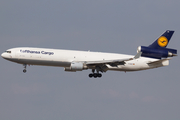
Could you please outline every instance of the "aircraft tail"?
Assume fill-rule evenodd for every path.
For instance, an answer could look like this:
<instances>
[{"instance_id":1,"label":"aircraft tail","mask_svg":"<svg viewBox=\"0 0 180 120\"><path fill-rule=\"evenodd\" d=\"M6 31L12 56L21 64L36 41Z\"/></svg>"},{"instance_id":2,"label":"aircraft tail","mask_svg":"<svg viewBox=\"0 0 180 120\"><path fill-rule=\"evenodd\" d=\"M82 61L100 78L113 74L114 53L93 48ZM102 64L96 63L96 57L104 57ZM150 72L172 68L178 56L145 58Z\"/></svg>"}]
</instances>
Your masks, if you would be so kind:
<instances>
[{"instance_id":1,"label":"aircraft tail","mask_svg":"<svg viewBox=\"0 0 180 120\"><path fill-rule=\"evenodd\" d=\"M168 44L174 32L174 31L167 30L167 31L160 36L157 40L150 45L148 46L151 48L155 48L166 47Z\"/></svg>"},{"instance_id":2,"label":"aircraft tail","mask_svg":"<svg viewBox=\"0 0 180 120\"><path fill-rule=\"evenodd\" d=\"M137 52L142 52L142 55L141 56L145 57L156 58L158 59L170 57L177 56L177 50L175 49L166 48L166 47L168 44L174 32L174 31L167 30L166 32L162 34L159 38L150 45L148 47L144 46L139 46Z\"/></svg>"}]
</instances>

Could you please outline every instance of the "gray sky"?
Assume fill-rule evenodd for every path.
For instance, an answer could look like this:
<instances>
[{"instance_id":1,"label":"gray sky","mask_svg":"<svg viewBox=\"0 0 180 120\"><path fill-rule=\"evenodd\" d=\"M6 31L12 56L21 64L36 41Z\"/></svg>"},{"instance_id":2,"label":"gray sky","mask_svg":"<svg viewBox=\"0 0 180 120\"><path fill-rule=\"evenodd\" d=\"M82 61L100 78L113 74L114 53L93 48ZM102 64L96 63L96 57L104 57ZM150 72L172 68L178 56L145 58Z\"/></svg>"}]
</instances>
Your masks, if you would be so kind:
<instances>
[{"instance_id":1,"label":"gray sky","mask_svg":"<svg viewBox=\"0 0 180 120\"><path fill-rule=\"evenodd\" d=\"M27 68L28 71L25 75L22 71L24 66L14 63L12 63L1 58L0 63L1 68L0 71L1 80L0 89L0 119L5 120L95 120L176 120L180 119L180 92L180 73L179 56L170 60L170 66L150 70L128 73L107 71L101 79L89 79L88 74L92 71L88 70L81 72L72 73L64 72L62 68L54 67L32 66ZM137 1L131 0L43 0L0 0L0 42L1 40L0 49L1 53L9 48L25 46L79 50L87 50L105 52L111 52L129 54L135 55L138 45L149 45L166 30L176 30L168 46L170 48L179 48L180 29L179 24L180 18L179 14L180 10L180 0L158 0L154 1L150 0L141 0Z\"/></svg>"}]
</instances>

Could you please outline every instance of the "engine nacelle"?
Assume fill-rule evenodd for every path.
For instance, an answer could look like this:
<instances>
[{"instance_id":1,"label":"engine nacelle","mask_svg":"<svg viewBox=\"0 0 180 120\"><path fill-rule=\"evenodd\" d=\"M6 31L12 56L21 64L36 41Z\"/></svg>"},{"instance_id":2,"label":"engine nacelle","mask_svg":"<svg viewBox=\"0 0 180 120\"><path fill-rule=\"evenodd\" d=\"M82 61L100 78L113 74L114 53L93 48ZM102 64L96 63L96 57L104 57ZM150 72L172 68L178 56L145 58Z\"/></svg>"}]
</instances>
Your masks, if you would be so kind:
<instances>
[{"instance_id":1,"label":"engine nacelle","mask_svg":"<svg viewBox=\"0 0 180 120\"><path fill-rule=\"evenodd\" d=\"M65 67L65 69L63 70L73 72L79 71L82 71L84 68L85 70L85 68L82 62L72 62L70 66L71 67Z\"/></svg>"},{"instance_id":2,"label":"engine nacelle","mask_svg":"<svg viewBox=\"0 0 180 120\"><path fill-rule=\"evenodd\" d=\"M177 52L177 51L178 50L165 48L157 49L143 46L139 46L137 50L137 52L142 52L142 55L140 56L155 58L159 58L157 59L171 57L176 56Z\"/></svg>"}]
</instances>

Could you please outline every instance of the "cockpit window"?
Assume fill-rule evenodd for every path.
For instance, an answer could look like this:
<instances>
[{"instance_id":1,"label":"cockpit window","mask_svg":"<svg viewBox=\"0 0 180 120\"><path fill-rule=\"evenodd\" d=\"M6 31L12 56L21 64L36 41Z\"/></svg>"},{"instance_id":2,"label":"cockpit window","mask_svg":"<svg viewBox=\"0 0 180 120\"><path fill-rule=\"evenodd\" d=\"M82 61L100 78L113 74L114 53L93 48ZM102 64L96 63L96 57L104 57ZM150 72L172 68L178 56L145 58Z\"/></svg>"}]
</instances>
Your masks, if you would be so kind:
<instances>
[{"instance_id":1,"label":"cockpit window","mask_svg":"<svg viewBox=\"0 0 180 120\"><path fill-rule=\"evenodd\" d=\"M11 51L4 51L7 53L11 53Z\"/></svg>"}]
</instances>

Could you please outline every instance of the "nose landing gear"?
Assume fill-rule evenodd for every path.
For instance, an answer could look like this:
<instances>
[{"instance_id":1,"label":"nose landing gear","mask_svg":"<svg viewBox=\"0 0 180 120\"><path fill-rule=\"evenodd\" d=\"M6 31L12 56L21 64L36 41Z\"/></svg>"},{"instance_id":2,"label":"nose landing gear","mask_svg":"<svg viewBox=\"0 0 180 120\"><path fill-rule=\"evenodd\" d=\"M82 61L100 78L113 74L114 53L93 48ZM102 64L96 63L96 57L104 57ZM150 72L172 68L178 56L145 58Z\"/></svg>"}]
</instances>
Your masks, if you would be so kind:
<instances>
[{"instance_id":1,"label":"nose landing gear","mask_svg":"<svg viewBox=\"0 0 180 120\"><path fill-rule=\"evenodd\" d=\"M23 64L24 68L23 72L26 73L28 71L26 70L27 64Z\"/></svg>"}]
</instances>

